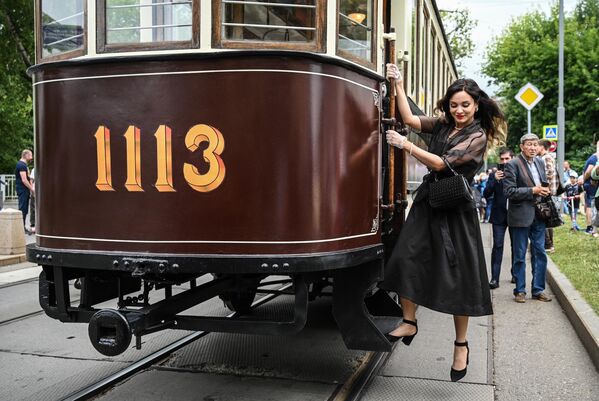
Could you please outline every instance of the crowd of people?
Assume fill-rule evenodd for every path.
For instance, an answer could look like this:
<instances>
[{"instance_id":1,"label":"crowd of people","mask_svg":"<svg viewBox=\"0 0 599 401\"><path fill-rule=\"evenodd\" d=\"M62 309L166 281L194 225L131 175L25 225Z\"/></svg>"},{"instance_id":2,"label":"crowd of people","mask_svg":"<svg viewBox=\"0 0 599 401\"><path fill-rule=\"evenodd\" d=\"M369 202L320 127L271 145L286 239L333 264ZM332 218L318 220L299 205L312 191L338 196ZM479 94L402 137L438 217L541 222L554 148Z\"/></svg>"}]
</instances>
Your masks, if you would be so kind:
<instances>
[{"instance_id":1,"label":"crowd of people","mask_svg":"<svg viewBox=\"0 0 599 401\"><path fill-rule=\"evenodd\" d=\"M599 228L596 203L599 196L596 179L590 176L594 173L596 178L599 168L597 161L599 150L588 158L581 174L572 169L568 161L563 162L563 175L561 179L562 190L559 195L554 195L553 199L557 206L571 221L571 232L581 231L599 238ZM502 175L504 161L500 153L498 165L474 176L471 186L479 215L480 222L487 223L492 223L493 212L500 213L493 205L497 196L496 191L493 190L497 174ZM539 140L539 146L538 155L547 167L546 170L555 173L549 177L552 194L557 194L559 186L557 170L553 157L548 151L550 143L546 140ZM548 234L546 250L550 253L554 251L552 234ZM582 224L586 224L583 229L579 224L579 220ZM506 148L499 151L507 151L512 152Z\"/></svg>"}]
</instances>

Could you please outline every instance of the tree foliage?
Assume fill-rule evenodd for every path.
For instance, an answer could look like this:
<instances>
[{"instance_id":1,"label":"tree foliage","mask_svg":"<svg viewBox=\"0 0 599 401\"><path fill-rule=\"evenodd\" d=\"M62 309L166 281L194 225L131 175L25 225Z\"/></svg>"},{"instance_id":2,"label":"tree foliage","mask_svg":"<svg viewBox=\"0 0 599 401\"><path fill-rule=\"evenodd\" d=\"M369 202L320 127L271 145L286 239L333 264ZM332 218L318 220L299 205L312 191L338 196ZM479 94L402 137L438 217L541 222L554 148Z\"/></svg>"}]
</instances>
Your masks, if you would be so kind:
<instances>
[{"instance_id":1,"label":"tree foliage","mask_svg":"<svg viewBox=\"0 0 599 401\"><path fill-rule=\"evenodd\" d=\"M20 157L21 150L25 148L32 148L33 138L32 95L32 83L26 72L34 59L33 10L34 2L29 0L1 0L0 5L0 173L12 173L16 162Z\"/></svg>"},{"instance_id":2,"label":"tree foliage","mask_svg":"<svg viewBox=\"0 0 599 401\"><path fill-rule=\"evenodd\" d=\"M472 30L478 25L478 21L471 17L469 9L458 9L454 10L439 10L440 13L454 60L457 68L461 71L463 60L471 56L474 50L474 43L472 39Z\"/></svg>"},{"instance_id":3,"label":"tree foliage","mask_svg":"<svg viewBox=\"0 0 599 401\"><path fill-rule=\"evenodd\" d=\"M536 10L514 20L487 48L487 55L483 70L499 88L497 95L501 97L510 128L508 143L513 149L517 149L518 138L527 130L527 111L514 98L520 88L528 82L532 83L544 94L544 98L532 109L532 132L541 133L543 125L557 124L558 86L558 53L559 11L556 4L548 15ZM565 127L565 156L578 171L587 156L594 152L594 147L590 146L597 132L597 123L599 119L599 26L599 0L580 0L572 14L566 16L564 27L564 104L566 116Z\"/></svg>"}]
</instances>

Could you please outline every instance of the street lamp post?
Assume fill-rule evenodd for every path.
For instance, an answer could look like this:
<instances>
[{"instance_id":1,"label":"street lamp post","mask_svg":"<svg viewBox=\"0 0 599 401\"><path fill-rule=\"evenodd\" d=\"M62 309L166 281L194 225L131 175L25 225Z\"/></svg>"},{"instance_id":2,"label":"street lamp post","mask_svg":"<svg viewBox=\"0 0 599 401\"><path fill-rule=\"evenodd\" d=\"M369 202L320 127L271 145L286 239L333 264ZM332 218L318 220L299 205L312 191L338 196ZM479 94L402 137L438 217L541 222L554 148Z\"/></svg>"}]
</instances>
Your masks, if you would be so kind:
<instances>
[{"instance_id":1,"label":"street lamp post","mask_svg":"<svg viewBox=\"0 0 599 401\"><path fill-rule=\"evenodd\" d=\"M558 98L557 119L559 139L557 145L557 168L558 176L560 180L563 178L563 164L565 156L565 120L564 97L564 17L564 7L563 0L559 0L559 39L558 62Z\"/></svg>"}]
</instances>

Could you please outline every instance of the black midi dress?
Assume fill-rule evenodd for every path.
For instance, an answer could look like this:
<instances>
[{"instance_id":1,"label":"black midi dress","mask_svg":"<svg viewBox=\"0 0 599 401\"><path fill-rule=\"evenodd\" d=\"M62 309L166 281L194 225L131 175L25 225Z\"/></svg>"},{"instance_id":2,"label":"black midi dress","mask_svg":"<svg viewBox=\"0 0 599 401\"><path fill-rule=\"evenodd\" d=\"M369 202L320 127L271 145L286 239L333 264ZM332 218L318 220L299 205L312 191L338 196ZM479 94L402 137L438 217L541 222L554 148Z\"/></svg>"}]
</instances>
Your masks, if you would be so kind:
<instances>
[{"instance_id":1,"label":"black midi dress","mask_svg":"<svg viewBox=\"0 0 599 401\"><path fill-rule=\"evenodd\" d=\"M378 287L391 291L418 304L433 310L454 315L475 316L489 315L493 313L478 215L474 203L466 203L451 211L443 211L431 208L428 201L428 183L436 173L440 178L452 174L447 168L440 172L427 174L414 196L412 205L391 256L385 267L385 277ZM477 120L450 137L453 127L439 119L421 116L421 135L428 146L428 151L446 159L454 169L470 182L482 166L488 138Z\"/></svg>"}]
</instances>

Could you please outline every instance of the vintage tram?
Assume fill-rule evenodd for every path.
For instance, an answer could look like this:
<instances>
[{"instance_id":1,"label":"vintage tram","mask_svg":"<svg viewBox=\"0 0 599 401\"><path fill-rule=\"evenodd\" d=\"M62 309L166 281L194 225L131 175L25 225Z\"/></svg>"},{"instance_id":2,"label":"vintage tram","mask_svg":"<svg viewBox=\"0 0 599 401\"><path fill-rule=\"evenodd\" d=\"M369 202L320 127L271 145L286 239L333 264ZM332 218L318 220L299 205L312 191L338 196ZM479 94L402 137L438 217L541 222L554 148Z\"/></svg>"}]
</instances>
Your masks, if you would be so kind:
<instances>
[{"instance_id":1,"label":"vintage tram","mask_svg":"<svg viewBox=\"0 0 599 401\"><path fill-rule=\"evenodd\" d=\"M430 114L433 102L456 74L435 3L431 0L253 0L36 0L37 64L29 70L33 78L38 212L36 243L28 247L28 259L41 265L39 300L47 315L63 322L88 322L92 345L104 355L116 355L128 349L132 337L167 329L274 334L294 333L304 328L310 296L318 296L325 287L332 287L333 314L348 348L388 351L391 347L381 332L401 315L401 309L385 294L375 293L366 309L364 298L372 294L403 221L408 182L417 181L418 167L406 163L401 152L390 153L382 135L389 107L385 88L384 63L399 58L414 108ZM254 320L248 310L262 281L272 275L290 277L295 298L293 320ZM183 314L186 309L219 295L241 317L235 320ZM69 280L79 279L82 291L77 305L69 299ZM172 286L189 281L186 290L173 295ZM150 292L164 291L158 302L150 302ZM96 305L114 299L114 308L100 308ZM197 278L210 276L197 286Z\"/></svg>"}]
</instances>

